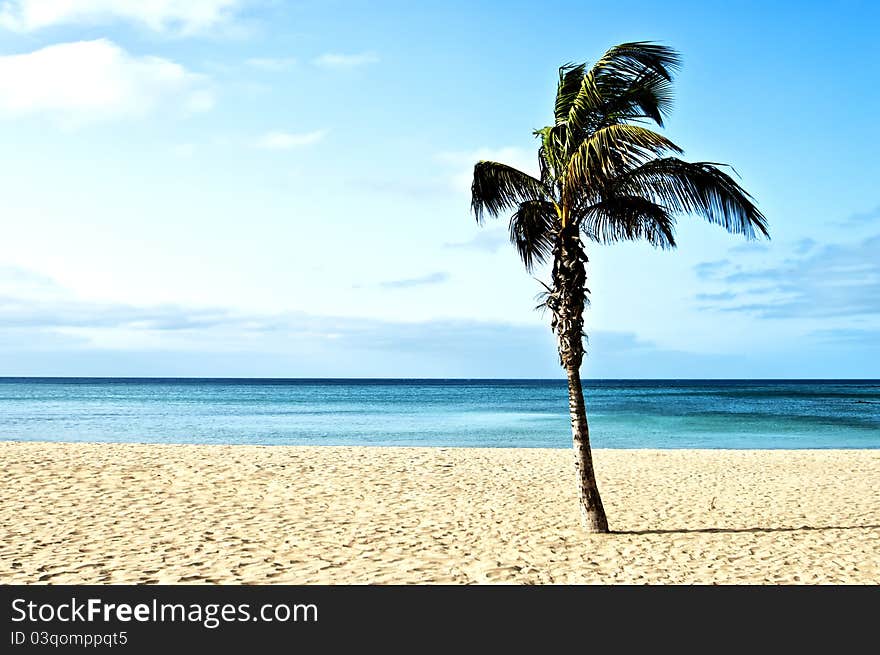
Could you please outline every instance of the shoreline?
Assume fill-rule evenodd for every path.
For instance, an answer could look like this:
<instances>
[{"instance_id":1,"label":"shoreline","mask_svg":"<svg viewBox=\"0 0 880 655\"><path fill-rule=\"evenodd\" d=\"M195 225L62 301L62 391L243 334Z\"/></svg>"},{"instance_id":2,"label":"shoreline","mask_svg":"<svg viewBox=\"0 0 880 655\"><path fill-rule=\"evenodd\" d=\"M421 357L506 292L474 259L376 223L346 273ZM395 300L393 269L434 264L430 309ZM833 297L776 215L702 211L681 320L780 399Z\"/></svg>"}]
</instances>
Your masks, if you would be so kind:
<instances>
[{"instance_id":1,"label":"shoreline","mask_svg":"<svg viewBox=\"0 0 880 655\"><path fill-rule=\"evenodd\" d=\"M564 452L572 450L572 444L557 447L539 446L467 446L457 445L451 446L348 444L321 444L213 443L134 441L91 441L85 440L13 439L0 437L0 444L49 444L95 446L130 446L147 447L151 446L166 447L224 448L256 448L323 449L365 449L392 450L396 449L438 451L454 450L469 451L533 451ZM787 452L793 453L808 452L853 452L880 451L880 446L871 446L842 448L833 446L823 447L788 448L738 448L720 447L716 448L673 446L660 448L630 447L590 447L593 453L606 451L636 453L693 452L719 453L756 452L778 453Z\"/></svg>"},{"instance_id":2,"label":"shoreline","mask_svg":"<svg viewBox=\"0 0 880 655\"><path fill-rule=\"evenodd\" d=\"M880 449L748 450L714 449L595 449L597 476L613 534L589 535L580 530L570 449L391 446L274 446L1 441L0 527L0 583L289 583L779 583L880 583L880 463Z\"/></svg>"}]
</instances>

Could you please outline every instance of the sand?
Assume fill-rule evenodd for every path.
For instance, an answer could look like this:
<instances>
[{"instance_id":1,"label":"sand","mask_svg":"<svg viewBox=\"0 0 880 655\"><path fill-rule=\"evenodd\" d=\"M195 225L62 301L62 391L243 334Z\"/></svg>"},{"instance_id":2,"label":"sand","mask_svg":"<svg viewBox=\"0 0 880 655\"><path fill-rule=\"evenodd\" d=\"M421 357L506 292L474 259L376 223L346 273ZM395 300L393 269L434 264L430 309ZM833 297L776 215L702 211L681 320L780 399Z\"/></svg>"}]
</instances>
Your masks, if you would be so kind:
<instances>
[{"instance_id":1,"label":"sand","mask_svg":"<svg viewBox=\"0 0 880 655\"><path fill-rule=\"evenodd\" d=\"M0 442L0 583L880 583L880 451L596 451L597 474L614 535L587 535L580 529L569 450L205 446L29 443Z\"/></svg>"}]
</instances>

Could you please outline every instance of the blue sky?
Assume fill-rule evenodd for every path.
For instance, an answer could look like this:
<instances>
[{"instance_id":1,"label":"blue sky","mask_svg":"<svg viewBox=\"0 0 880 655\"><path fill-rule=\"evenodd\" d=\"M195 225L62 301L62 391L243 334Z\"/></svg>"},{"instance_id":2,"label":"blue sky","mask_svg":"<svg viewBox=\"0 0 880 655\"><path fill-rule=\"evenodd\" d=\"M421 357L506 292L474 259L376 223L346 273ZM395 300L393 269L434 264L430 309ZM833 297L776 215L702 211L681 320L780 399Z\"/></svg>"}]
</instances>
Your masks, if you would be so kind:
<instances>
[{"instance_id":1,"label":"blue sky","mask_svg":"<svg viewBox=\"0 0 880 655\"><path fill-rule=\"evenodd\" d=\"M685 59L667 132L693 159L732 163L770 221L773 241L748 244L689 217L681 217L677 252L656 252L641 243L591 249L588 377L880 377L880 171L871 124L880 95L879 9L871 2L708 2L404 2L225 0L144 3L133 0L0 0L0 221L0 375L370 376L391 377L556 377L560 375L546 317L533 310L538 287L506 242L504 221L478 228L468 212L469 168L482 157L535 169L534 129L550 121L557 66L568 61L594 61L609 45L628 40L657 40L678 48Z\"/></svg>"}]
</instances>

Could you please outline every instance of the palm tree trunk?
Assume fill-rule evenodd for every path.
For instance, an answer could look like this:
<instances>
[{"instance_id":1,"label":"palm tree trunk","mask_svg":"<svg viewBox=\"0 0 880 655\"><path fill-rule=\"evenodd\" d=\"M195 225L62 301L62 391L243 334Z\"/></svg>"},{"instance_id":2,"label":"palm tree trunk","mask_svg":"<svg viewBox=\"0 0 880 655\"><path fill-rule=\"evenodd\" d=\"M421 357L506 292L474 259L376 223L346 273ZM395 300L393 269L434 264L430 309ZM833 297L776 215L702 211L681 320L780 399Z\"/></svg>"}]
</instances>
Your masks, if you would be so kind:
<instances>
[{"instance_id":1,"label":"palm tree trunk","mask_svg":"<svg viewBox=\"0 0 880 655\"><path fill-rule=\"evenodd\" d=\"M566 371L568 380L569 404L578 487L579 505L587 531L608 533L608 523L595 479L582 386L579 372L584 353L583 340L583 314L586 301L586 275L585 264L587 258L575 229L564 229L557 243L554 254L553 287L547 302L548 306L553 312L552 328L557 335L560 362Z\"/></svg>"},{"instance_id":2,"label":"palm tree trunk","mask_svg":"<svg viewBox=\"0 0 880 655\"><path fill-rule=\"evenodd\" d=\"M589 436L589 432L579 371L576 367L567 367L570 415L578 485L579 504L582 516L588 531L603 533L609 532L607 519L595 478Z\"/></svg>"}]
</instances>

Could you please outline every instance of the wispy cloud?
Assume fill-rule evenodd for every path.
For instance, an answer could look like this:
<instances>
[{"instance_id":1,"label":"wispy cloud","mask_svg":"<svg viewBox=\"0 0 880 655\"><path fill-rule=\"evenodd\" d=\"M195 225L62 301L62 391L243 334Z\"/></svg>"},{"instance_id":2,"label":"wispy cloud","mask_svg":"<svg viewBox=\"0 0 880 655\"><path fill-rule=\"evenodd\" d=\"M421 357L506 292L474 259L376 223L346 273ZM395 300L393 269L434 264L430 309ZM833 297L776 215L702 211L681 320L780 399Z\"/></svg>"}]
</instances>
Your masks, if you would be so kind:
<instances>
[{"instance_id":1,"label":"wispy cloud","mask_svg":"<svg viewBox=\"0 0 880 655\"><path fill-rule=\"evenodd\" d=\"M229 21L243 2L239 0L190 0L184 1L160 0L7 0L0 4L0 27L21 32L28 32L64 24L105 24L112 21L124 21L138 24L158 32L176 32L187 34L208 30Z\"/></svg>"},{"instance_id":2,"label":"wispy cloud","mask_svg":"<svg viewBox=\"0 0 880 655\"><path fill-rule=\"evenodd\" d=\"M818 245L816 241L810 238L805 238L800 240L795 244L794 249L796 254L802 255L808 252Z\"/></svg>"},{"instance_id":3,"label":"wispy cloud","mask_svg":"<svg viewBox=\"0 0 880 655\"><path fill-rule=\"evenodd\" d=\"M694 271L699 278L703 279L711 279L717 277L731 265L731 261L727 259L700 263L694 266Z\"/></svg>"},{"instance_id":4,"label":"wispy cloud","mask_svg":"<svg viewBox=\"0 0 880 655\"><path fill-rule=\"evenodd\" d=\"M29 114L48 115L67 125L77 125L96 121L144 116L163 105L185 113L210 109L215 101L205 76L192 73L179 64L164 58L133 56L111 41L100 39L52 45L30 53L0 57L0 115L14 117Z\"/></svg>"},{"instance_id":5,"label":"wispy cloud","mask_svg":"<svg viewBox=\"0 0 880 655\"><path fill-rule=\"evenodd\" d=\"M225 308L197 308L169 305L139 307L122 303L82 302L68 297L54 301L0 297L0 375L275 375L455 377L493 376L508 377L560 376L553 336L547 325L537 320L527 325L490 321L439 319L417 322L401 322L352 317L311 315L301 312L286 312L273 315L245 313ZM650 364L655 358L664 365L690 361L686 355L666 352L632 334L596 332L590 338L590 371L607 376L610 371L641 375L659 374Z\"/></svg>"},{"instance_id":6,"label":"wispy cloud","mask_svg":"<svg viewBox=\"0 0 880 655\"><path fill-rule=\"evenodd\" d=\"M728 252L732 255L748 255L761 253L769 251L770 247L768 244L757 241L747 241L728 248Z\"/></svg>"},{"instance_id":7,"label":"wispy cloud","mask_svg":"<svg viewBox=\"0 0 880 655\"><path fill-rule=\"evenodd\" d=\"M553 335L544 321L516 324L502 322L442 319L408 322L308 314L294 311L271 314L244 312L224 307L189 307L178 305L137 306L124 303L79 301L49 277L14 267L0 267L0 375L199 375L461 377L560 377ZM817 331L776 359L752 353L705 354L666 349L633 333L590 331L585 371L591 377L713 377L722 365L726 374L735 377L779 377L781 364L788 375L804 377L826 369L810 367L820 357L829 366L853 346L876 349L880 344L880 327L864 327ZM840 373L863 376L873 372L861 357ZM810 352L817 357L802 356L806 344L822 349Z\"/></svg>"},{"instance_id":8,"label":"wispy cloud","mask_svg":"<svg viewBox=\"0 0 880 655\"><path fill-rule=\"evenodd\" d=\"M323 352L316 362L322 376L334 373L328 366L344 363L338 374L402 374L402 369L385 367L390 354L421 362L422 369L411 369L411 375L434 370L451 374L463 373L477 361L497 361L513 376L517 366L545 365L552 372L556 371L552 350L552 334L541 324L524 326L498 322L440 319L418 322L399 322L347 316L312 315L296 311L267 314L239 311L224 307L189 307L171 304L140 306L116 302L79 301L69 293L31 299L32 288L20 296L0 295L0 375L12 373L9 354L24 367L16 370L31 371L41 352L58 351L90 354L88 360L76 360L81 370L93 370L89 362L101 361L100 352L176 352L197 355L211 352L231 354L246 352L251 356L278 352L307 359ZM38 287L61 288L50 278L16 268L0 268L0 284L23 289L22 283ZM509 347L521 354L549 348L548 355L516 362L504 354ZM419 279L397 281L398 286L416 285L436 275ZM47 365L45 370L58 372L58 368ZM29 359L25 353L37 353Z\"/></svg>"},{"instance_id":9,"label":"wispy cloud","mask_svg":"<svg viewBox=\"0 0 880 655\"><path fill-rule=\"evenodd\" d=\"M862 348L867 348L880 349L880 327L875 328L839 328L818 330L813 332L811 335L821 341L831 343L856 345Z\"/></svg>"},{"instance_id":10,"label":"wispy cloud","mask_svg":"<svg viewBox=\"0 0 880 655\"><path fill-rule=\"evenodd\" d=\"M717 293L699 293L694 297L699 301L711 302L732 300L736 298L737 294L730 292L721 292Z\"/></svg>"},{"instance_id":11,"label":"wispy cloud","mask_svg":"<svg viewBox=\"0 0 880 655\"><path fill-rule=\"evenodd\" d=\"M323 130L295 133L279 131L271 131L257 138L254 144L258 148L274 150L286 150L311 145L319 142L326 136L327 130Z\"/></svg>"},{"instance_id":12,"label":"wispy cloud","mask_svg":"<svg viewBox=\"0 0 880 655\"><path fill-rule=\"evenodd\" d=\"M704 294L698 300L731 301L727 304L712 307L726 311L744 312L767 318L801 318L812 317L841 318L880 315L880 233L856 242L818 245L801 241L794 245L792 255L776 266L750 267L739 265L735 270L728 260L700 264L696 270L701 277L723 283L734 296L709 298Z\"/></svg>"},{"instance_id":13,"label":"wispy cloud","mask_svg":"<svg viewBox=\"0 0 880 655\"><path fill-rule=\"evenodd\" d=\"M876 221L880 222L880 206L879 206L867 211L854 213L844 219L841 223L844 224L867 224Z\"/></svg>"},{"instance_id":14,"label":"wispy cloud","mask_svg":"<svg viewBox=\"0 0 880 655\"><path fill-rule=\"evenodd\" d=\"M391 289L400 289L424 286L439 284L447 281L450 277L449 273L445 272L437 272L418 277L386 281L379 284L380 288Z\"/></svg>"},{"instance_id":15,"label":"wispy cloud","mask_svg":"<svg viewBox=\"0 0 880 655\"><path fill-rule=\"evenodd\" d=\"M186 309L173 305L141 307L119 303L86 302L69 298L40 300L0 295L0 322L4 327L51 328L130 328L142 330L180 330L249 324L251 319L240 317L225 309Z\"/></svg>"},{"instance_id":16,"label":"wispy cloud","mask_svg":"<svg viewBox=\"0 0 880 655\"><path fill-rule=\"evenodd\" d=\"M326 53L314 58L313 63L318 66L327 68L344 69L351 69L379 62L379 56L374 52L364 52L353 54L331 53Z\"/></svg>"},{"instance_id":17,"label":"wispy cloud","mask_svg":"<svg viewBox=\"0 0 880 655\"><path fill-rule=\"evenodd\" d=\"M69 294L54 278L29 270L14 266L0 265L0 298L27 298L32 300L37 299L57 299Z\"/></svg>"},{"instance_id":18,"label":"wispy cloud","mask_svg":"<svg viewBox=\"0 0 880 655\"><path fill-rule=\"evenodd\" d=\"M246 65L253 68L270 72L279 72L288 70L297 64L296 58L278 58L258 57L245 60Z\"/></svg>"},{"instance_id":19,"label":"wispy cloud","mask_svg":"<svg viewBox=\"0 0 880 655\"><path fill-rule=\"evenodd\" d=\"M474 250L492 253L496 252L510 241L506 230L499 228L479 229L472 238L461 242L453 242L445 243L443 247L454 249L463 249Z\"/></svg>"}]
</instances>

